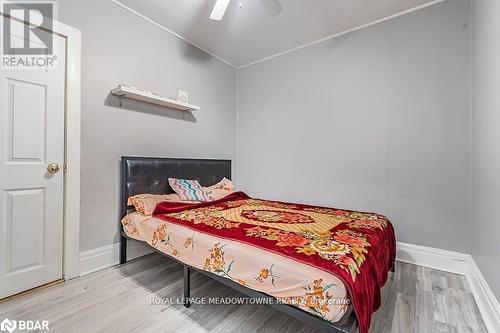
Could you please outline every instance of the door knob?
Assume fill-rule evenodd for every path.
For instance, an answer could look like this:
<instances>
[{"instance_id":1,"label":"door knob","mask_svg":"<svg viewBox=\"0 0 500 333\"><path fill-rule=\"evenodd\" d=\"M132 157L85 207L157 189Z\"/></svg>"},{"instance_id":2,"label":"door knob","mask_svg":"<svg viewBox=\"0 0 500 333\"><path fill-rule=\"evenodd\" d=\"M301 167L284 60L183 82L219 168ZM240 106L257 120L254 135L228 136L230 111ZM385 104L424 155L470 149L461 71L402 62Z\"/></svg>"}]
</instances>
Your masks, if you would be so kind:
<instances>
[{"instance_id":1,"label":"door knob","mask_svg":"<svg viewBox=\"0 0 500 333\"><path fill-rule=\"evenodd\" d=\"M52 163L48 164L47 168L47 172L51 174L54 174L58 172L60 168L58 164L56 163Z\"/></svg>"}]
</instances>

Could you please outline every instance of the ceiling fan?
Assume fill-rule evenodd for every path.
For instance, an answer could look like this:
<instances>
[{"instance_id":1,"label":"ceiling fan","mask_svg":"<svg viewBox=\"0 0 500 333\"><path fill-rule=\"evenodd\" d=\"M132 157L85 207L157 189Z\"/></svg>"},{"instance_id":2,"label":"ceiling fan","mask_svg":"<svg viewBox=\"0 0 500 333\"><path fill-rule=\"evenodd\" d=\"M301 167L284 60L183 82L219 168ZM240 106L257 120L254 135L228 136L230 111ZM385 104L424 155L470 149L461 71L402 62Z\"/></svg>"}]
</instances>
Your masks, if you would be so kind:
<instances>
[{"instance_id":1,"label":"ceiling fan","mask_svg":"<svg viewBox=\"0 0 500 333\"><path fill-rule=\"evenodd\" d=\"M213 20L220 20L222 19L227 8L231 0L217 0L211 13L210 18ZM283 9L279 1L280 0L261 0L268 13L273 17L277 16Z\"/></svg>"}]
</instances>

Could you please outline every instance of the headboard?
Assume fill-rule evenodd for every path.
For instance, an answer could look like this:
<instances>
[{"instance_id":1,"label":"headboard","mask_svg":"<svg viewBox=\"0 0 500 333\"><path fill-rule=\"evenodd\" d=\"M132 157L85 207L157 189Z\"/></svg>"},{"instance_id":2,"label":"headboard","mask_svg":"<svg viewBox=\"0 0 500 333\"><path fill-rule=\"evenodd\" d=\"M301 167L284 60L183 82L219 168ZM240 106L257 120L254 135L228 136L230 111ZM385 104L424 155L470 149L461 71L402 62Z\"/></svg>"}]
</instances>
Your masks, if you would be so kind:
<instances>
[{"instance_id":1,"label":"headboard","mask_svg":"<svg viewBox=\"0 0 500 333\"><path fill-rule=\"evenodd\" d=\"M225 177L231 180L231 160L199 159L168 158L146 157L133 157L123 156L121 159L121 180L120 219L126 215L129 208L127 205L127 198L132 195L143 193L163 194L174 193L167 182L169 177L198 180L202 186L208 186L216 183Z\"/></svg>"}]
</instances>

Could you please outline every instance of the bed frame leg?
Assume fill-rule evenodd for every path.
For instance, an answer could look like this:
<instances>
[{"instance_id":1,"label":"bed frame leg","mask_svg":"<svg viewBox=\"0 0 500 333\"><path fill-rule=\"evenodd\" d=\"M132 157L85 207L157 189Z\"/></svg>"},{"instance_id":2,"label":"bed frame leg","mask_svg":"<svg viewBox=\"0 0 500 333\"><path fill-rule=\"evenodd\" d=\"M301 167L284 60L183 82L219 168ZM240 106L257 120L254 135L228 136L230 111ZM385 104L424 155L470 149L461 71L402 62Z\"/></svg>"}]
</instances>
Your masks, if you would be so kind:
<instances>
[{"instance_id":1,"label":"bed frame leg","mask_svg":"<svg viewBox=\"0 0 500 333\"><path fill-rule=\"evenodd\" d=\"M190 306L190 300L189 302L190 296L190 267L186 265L184 267L184 306L187 308L191 307Z\"/></svg>"},{"instance_id":2,"label":"bed frame leg","mask_svg":"<svg viewBox=\"0 0 500 333\"><path fill-rule=\"evenodd\" d=\"M123 236L120 236L120 264L123 264L127 262L127 238Z\"/></svg>"},{"instance_id":3,"label":"bed frame leg","mask_svg":"<svg viewBox=\"0 0 500 333\"><path fill-rule=\"evenodd\" d=\"M391 270L392 273L396 272L395 271L395 264L394 264Z\"/></svg>"}]
</instances>

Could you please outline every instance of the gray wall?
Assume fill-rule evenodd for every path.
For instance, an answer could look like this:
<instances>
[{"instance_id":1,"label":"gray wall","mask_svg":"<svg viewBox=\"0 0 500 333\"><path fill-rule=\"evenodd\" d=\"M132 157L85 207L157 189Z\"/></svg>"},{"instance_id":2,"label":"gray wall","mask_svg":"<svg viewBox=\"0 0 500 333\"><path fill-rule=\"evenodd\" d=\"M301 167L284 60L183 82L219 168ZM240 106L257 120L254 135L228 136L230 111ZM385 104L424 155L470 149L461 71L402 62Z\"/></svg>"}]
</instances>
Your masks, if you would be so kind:
<instances>
[{"instance_id":1,"label":"gray wall","mask_svg":"<svg viewBox=\"0 0 500 333\"><path fill-rule=\"evenodd\" d=\"M469 57L469 0L455 0L446 2L248 67L238 70L238 180L241 188L257 196L380 212L386 214L394 223L399 241L465 252L470 252L469 221Z\"/></svg>"},{"instance_id":2,"label":"gray wall","mask_svg":"<svg viewBox=\"0 0 500 333\"><path fill-rule=\"evenodd\" d=\"M238 95L234 69L108 1L88 0L65 0L60 2L60 20L82 30L82 144L81 251L115 243L117 238L119 175L118 162L121 155L143 155L235 158L237 149L240 188L258 196L383 212L395 223L399 241L469 252L469 125L468 28L469 0L450 1L279 57L238 71ZM476 27L475 55L473 190L474 215L473 254L487 277L494 276L485 263L495 244L486 242L492 230L499 232L488 210L500 192L492 186L494 169L499 162L490 154L494 138L493 86L498 83L484 78L494 65L492 34L483 34L493 29L492 0L481 6L475 5L475 16L488 16L487 20ZM122 82L168 95L180 88L190 91L191 101L202 106L201 111L188 114L126 101L120 109L117 99L109 95L109 89ZM236 94L239 100L236 114Z\"/></svg>"},{"instance_id":3,"label":"gray wall","mask_svg":"<svg viewBox=\"0 0 500 333\"><path fill-rule=\"evenodd\" d=\"M81 208L80 247L81 251L111 244L117 241L119 182L119 160L121 155L135 155L181 157L236 158L236 75L234 69L108 1L96 0L64 0L59 2L60 20L82 31L82 103ZM123 82L165 95L175 95L178 89L188 90L192 103L201 105L201 110L191 114L124 101L123 107L119 108L117 98L108 95L111 88Z\"/></svg>"},{"instance_id":4,"label":"gray wall","mask_svg":"<svg viewBox=\"0 0 500 333\"><path fill-rule=\"evenodd\" d=\"M498 212L500 200L500 68L500 45L499 41L500 23L500 2L496 0L474 0L472 10L472 177L472 255L497 299L500 299L500 272L498 268L498 256L500 252L500 218Z\"/></svg>"}]
</instances>

